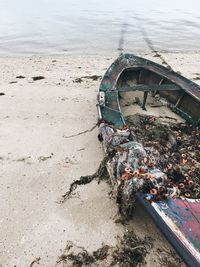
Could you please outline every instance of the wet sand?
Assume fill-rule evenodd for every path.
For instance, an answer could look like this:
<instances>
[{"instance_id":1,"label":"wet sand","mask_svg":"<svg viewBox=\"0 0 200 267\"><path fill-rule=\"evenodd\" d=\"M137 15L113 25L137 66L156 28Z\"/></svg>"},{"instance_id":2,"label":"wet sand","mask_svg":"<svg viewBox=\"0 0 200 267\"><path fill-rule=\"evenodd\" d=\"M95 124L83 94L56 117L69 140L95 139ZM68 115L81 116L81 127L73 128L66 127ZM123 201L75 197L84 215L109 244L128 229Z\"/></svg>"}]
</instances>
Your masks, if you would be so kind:
<instances>
[{"instance_id":1,"label":"wet sand","mask_svg":"<svg viewBox=\"0 0 200 267\"><path fill-rule=\"evenodd\" d=\"M133 220L127 226L115 222L117 216L117 206L114 200L110 199L108 194L110 190L109 186L103 182L98 185L96 181L78 188L76 196L60 206L57 202L61 195L66 192L71 182L83 175L92 174L97 168L103 156L101 145L97 139L97 128L80 135L68 137L90 129L95 125L97 118L95 103L100 80L90 76L96 75L101 76L114 59L116 55L110 56L44 56L1 58L1 67L0 92L6 95L0 95L0 198L1 204L0 227L0 265L5 266L13 266L22 267L29 266L34 259L40 257L40 266L53 267L65 248L68 240L91 251L98 249L103 244L116 245L116 236L121 236L128 227L133 229L140 238L151 237L153 241L153 247L145 258L146 266L182 266L174 251L141 207L137 206ZM165 59L172 68L200 84L200 56L196 54L174 54L163 54ZM162 63L161 59L147 53L146 57ZM43 76L45 78L33 82L33 77Z\"/></svg>"}]
</instances>

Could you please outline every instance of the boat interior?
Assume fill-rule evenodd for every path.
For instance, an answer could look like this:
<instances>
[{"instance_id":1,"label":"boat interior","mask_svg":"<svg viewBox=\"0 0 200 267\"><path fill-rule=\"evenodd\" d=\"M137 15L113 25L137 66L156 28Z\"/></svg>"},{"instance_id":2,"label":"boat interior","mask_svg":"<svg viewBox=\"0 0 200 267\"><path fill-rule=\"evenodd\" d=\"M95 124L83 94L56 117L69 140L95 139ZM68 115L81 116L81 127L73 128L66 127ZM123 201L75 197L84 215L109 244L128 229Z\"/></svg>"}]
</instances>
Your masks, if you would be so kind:
<instances>
[{"instance_id":1,"label":"boat interior","mask_svg":"<svg viewBox=\"0 0 200 267\"><path fill-rule=\"evenodd\" d=\"M150 92L153 97L165 99L174 111L182 117L187 120L199 122L200 120L200 104L199 99L197 99L186 90L183 83L179 82L180 79L174 80L166 78L164 75L155 72L144 68L130 68L124 70L120 75L117 81L115 88L119 93L122 104L122 106L127 105L127 100L132 103L136 102L141 106L143 110L146 110L147 99Z\"/></svg>"}]
</instances>

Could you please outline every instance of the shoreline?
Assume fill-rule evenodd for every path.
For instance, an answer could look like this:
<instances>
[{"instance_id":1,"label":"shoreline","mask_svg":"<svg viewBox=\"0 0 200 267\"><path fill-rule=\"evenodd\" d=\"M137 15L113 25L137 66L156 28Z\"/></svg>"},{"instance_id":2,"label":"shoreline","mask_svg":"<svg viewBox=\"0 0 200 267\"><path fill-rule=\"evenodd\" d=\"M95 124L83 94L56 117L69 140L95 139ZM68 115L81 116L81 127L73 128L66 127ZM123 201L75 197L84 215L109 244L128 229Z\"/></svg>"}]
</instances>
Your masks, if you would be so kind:
<instances>
[{"instance_id":1,"label":"shoreline","mask_svg":"<svg viewBox=\"0 0 200 267\"><path fill-rule=\"evenodd\" d=\"M61 195L67 191L71 182L81 176L93 173L98 166L103 156L101 145L97 139L97 128L90 132L70 138L65 138L90 129L95 125L97 118L96 105L96 97L100 81L99 76L103 75L108 67L119 54L115 53L111 55L61 55L1 57L1 67L0 91L6 95L0 95L0 163L2 170L0 175L1 183L0 187L2 211L0 221L1 225L0 236L0 265L5 266L28 266L36 258L40 257L41 266L53 267L64 249L68 240L91 251L98 249L103 244L116 245L117 236L122 236L127 227L121 224L116 224L117 208L115 201L109 198L109 186L103 182L99 185L95 182L78 188L78 194L63 205L56 204ZM145 212L138 206L134 217L129 226L135 230L139 238L149 237L153 238L153 246L145 258L147 267L151 267L153 262L154 267L164 266L166 259L174 266L180 266L179 258ZM196 53L166 53L162 55L175 71L179 71L184 76L200 84L200 55ZM161 58L154 57L152 53L142 55L161 64ZM33 77L41 77L35 81ZM162 249L162 253L158 249Z\"/></svg>"},{"instance_id":2,"label":"shoreline","mask_svg":"<svg viewBox=\"0 0 200 267\"><path fill-rule=\"evenodd\" d=\"M95 56L100 57L98 56L107 57L112 56L118 57L120 53L117 48L114 50L107 51L109 50L102 51L104 50L98 52L96 51L89 51L91 52L83 51L71 51L69 50L57 52L39 52L33 51L35 52L19 53L6 53L0 51L0 58L25 58L40 57L44 58L53 57L63 57L70 56L68 57L79 56L84 56L82 57L89 56ZM189 50L184 49L184 50L179 49L171 50L161 49L156 50L157 52L161 54L174 54L191 55L198 54L200 53L200 49L187 49ZM121 52L126 53L132 53L136 55L144 56L145 55L149 55L155 53L148 49L144 49L138 50L139 49L131 50L127 50L125 49Z\"/></svg>"}]
</instances>

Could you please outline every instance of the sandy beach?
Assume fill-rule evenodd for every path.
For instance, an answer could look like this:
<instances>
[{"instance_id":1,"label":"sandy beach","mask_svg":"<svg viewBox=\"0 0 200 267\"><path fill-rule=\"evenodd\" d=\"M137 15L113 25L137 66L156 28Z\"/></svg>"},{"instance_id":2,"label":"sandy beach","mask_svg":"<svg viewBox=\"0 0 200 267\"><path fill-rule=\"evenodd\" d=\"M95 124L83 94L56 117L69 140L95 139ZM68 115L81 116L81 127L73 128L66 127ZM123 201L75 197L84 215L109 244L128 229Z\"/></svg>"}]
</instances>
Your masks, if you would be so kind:
<instances>
[{"instance_id":1,"label":"sandy beach","mask_svg":"<svg viewBox=\"0 0 200 267\"><path fill-rule=\"evenodd\" d=\"M0 225L0 267L28 267L35 259L41 258L31 266L53 267L57 265L58 257L62 254L68 241L83 247L92 252L104 244L115 246L117 241L117 236L122 236L126 229L133 229L137 236L143 239L147 237L152 239L152 246L147 253L144 266L150 267L169 266L185 266L172 248L142 208L138 204L132 220L126 225L115 222L118 217L117 204L109 196L110 189L108 184L103 181L99 184L95 181L87 185L78 187L76 195L64 204L58 204L60 198L68 189L71 182L83 175L87 175L95 172L103 156L102 148L97 138L98 129L94 127L97 121L96 102L96 97L101 77L118 54L102 56L98 55L85 56L77 55L61 56L1 57L0 76L0 197L1 204ZM182 75L200 84L200 55L196 53L166 53L161 55L175 71L179 71ZM150 52L142 55L157 62L162 63L160 58L154 57Z\"/></svg>"}]
</instances>

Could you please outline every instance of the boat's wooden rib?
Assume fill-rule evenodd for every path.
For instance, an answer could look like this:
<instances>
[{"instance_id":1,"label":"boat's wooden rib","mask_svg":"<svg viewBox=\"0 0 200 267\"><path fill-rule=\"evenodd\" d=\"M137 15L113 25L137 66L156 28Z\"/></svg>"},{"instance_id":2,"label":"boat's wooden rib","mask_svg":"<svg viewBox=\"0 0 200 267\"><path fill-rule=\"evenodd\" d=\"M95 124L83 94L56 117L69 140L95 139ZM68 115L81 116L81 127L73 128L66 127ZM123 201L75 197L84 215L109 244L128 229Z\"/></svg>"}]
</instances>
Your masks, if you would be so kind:
<instances>
[{"instance_id":1,"label":"boat's wooden rib","mask_svg":"<svg viewBox=\"0 0 200 267\"><path fill-rule=\"evenodd\" d=\"M138 91L145 91L149 92L158 91L163 91L170 90L168 91L180 90L180 87L177 86L173 84L166 84L160 85L154 84L150 85L142 84L139 84L130 86L127 87L117 88L117 91L120 92Z\"/></svg>"}]
</instances>

